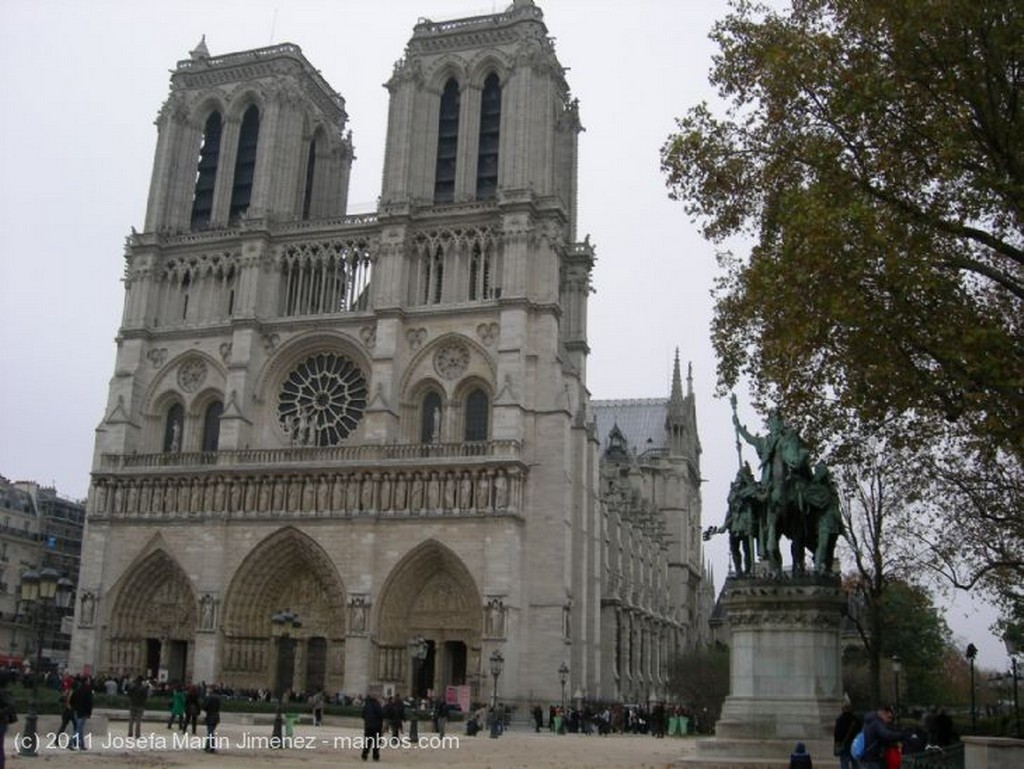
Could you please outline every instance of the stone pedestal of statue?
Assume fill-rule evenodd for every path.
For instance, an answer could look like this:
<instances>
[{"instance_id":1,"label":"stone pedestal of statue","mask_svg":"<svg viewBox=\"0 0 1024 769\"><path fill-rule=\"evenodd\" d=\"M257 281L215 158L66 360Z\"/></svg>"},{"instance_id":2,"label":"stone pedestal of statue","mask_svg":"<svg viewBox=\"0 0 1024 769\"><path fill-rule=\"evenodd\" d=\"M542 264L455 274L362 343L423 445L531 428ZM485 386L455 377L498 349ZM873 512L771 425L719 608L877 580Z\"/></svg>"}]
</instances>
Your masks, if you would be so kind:
<instances>
[{"instance_id":1,"label":"stone pedestal of statue","mask_svg":"<svg viewBox=\"0 0 1024 769\"><path fill-rule=\"evenodd\" d=\"M840 626L846 602L835 577L810 575L775 579L749 578L729 578L722 597L730 630L730 694L725 700L714 738L697 742L695 756L683 762L685 766L716 767L788 767L788 758L798 740L805 743L814 760L831 760L833 725L842 705Z\"/></svg>"}]
</instances>

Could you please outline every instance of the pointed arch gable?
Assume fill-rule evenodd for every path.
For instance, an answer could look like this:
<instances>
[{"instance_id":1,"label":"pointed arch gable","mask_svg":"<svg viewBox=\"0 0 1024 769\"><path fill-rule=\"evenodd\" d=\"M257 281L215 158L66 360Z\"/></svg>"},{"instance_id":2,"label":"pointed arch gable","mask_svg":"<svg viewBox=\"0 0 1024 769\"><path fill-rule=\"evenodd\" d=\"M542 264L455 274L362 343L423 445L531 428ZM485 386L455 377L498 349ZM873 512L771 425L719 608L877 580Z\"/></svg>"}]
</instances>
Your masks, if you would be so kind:
<instances>
[{"instance_id":1,"label":"pointed arch gable","mask_svg":"<svg viewBox=\"0 0 1024 769\"><path fill-rule=\"evenodd\" d=\"M440 95L449 79L455 79L459 84L460 90L465 87L468 78L465 62L462 58L452 54L446 54L433 63L429 70L425 74L424 79L427 89Z\"/></svg>"},{"instance_id":2,"label":"pointed arch gable","mask_svg":"<svg viewBox=\"0 0 1024 769\"><path fill-rule=\"evenodd\" d=\"M496 74L499 80L499 84L503 89L506 84L512 65L499 51L487 49L479 52L466 66L467 78L467 84L477 88L482 88L485 80L492 73Z\"/></svg>"},{"instance_id":3,"label":"pointed arch gable","mask_svg":"<svg viewBox=\"0 0 1024 769\"><path fill-rule=\"evenodd\" d=\"M348 357L365 372L369 384L372 369L369 358L364 354L358 341L344 332L320 331L314 333L301 335L284 343L270 356L256 376L253 393L258 399L265 400L273 395L267 388L276 386L287 375L290 370L308 356L321 352L334 352Z\"/></svg>"},{"instance_id":4,"label":"pointed arch gable","mask_svg":"<svg viewBox=\"0 0 1024 769\"><path fill-rule=\"evenodd\" d=\"M142 400L142 413L146 415L157 414L160 406L165 403L170 394L176 396L187 408L191 408L195 397L212 389L223 393L226 380L226 370L219 360L202 350L190 349L177 354L166 363L150 383ZM181 392L174 378L180 364L190 358L197 358L204 362L212 376L208 375L199 393L193 396Z\"/></svg>"},{"instance_id":5,"label":"pointed arch gable","mask_svg":"<svg viewBox=\"0 0 1024 769\"><path fill-rule=\"evenodd\" d=\"M271 630L271 617L280 610L288 609L298 614L306 635L341 639L346 633L346 590L334 563L323 547L309 535L290 525L272 533L255 546L238 567L230 580L222 611L224 633L229 637L267 637Z\"/></svg>"},{"instance_id":6,"label":"pointed arch gable","mask_svg":"<svg viewBox=\"0 0 1024 769\"><path fill-rule=\"evenodd\" d=\"M489 400L493 401L494 397L494 389L491 382L479 376L470 374L459 381L453 392L453 401L460 401L465 399L473 390L482 390Z\"/></svg>"},{"instance_id":7,"label":"pointed arch gable","mask_svg":"<svg viewBox=\"0 0 1024 769\"><path fill-rule=\"evenodd\" d=\"M447 344L458 343L464 344L470 351L470 362L466 370L466 376L475 375L484 381L493 383L497 376L496 363L484 347L473 339L456 332L449 332L426 344L413 356L400 379L399 390L402 400L407 402L414 397L413 388L419 389L421 381L429 380L439 382L431 364L433 357L441 347ZM443 388L443 392L451 394L448 389ZM488 385L492 390L494 385Z\"/></svg>"},{"instance_id":8,"label":"pointed arch gable","mask_svg":"<svg viewBox=\"0 0 1024 769\"><path fill-rule=\"evenodd\" d=\"M224 118L240 122L249 107L254 106L258 109L261 117L265 114L268 98L266 91L257 84L248 82L240 84L230 92L227 98L227 106Z\"/></svg>"},{"instance_id":9,"label":"pointed arch gable","mask_svg":"<svg viewBox=\"0 0 1024 769\"><path fill-rule=\"evenodd\" d=\"M160 637L176 639L190 639L198 626L198 605L194 586L177 559L169 552L162 537L156 536L114 584L109 592L110 597L108 621L111 639L139 639L149 637Z\"/></svg>"},{"instance_id":10,"label":"pointed arch gable","mask_svg":"<svg viewBox=\"0 0 1024 769\"><path fill-rule=\"evenodd\" d=\"M228 111L228 106L219 93L205 93L188 108L188 121L199 130L202 131L210 114L214 112L220 113L222 119L226 118Z\"/></svg>"},{"instance_id":11,"label":"pointed arch gable","mask_svg":"<svg viewBox=\"0 0 1024 769\"><path fill-rule=\"evenodd\" d=\"M411 383L408 393L411 402L418 404L421 399L430 392L436 392L441 396L443 404L447 402L448 396L443 384L436 376L426 376L415 382Z\"/></svg>"},{"instance_id":12,"label":"pointed arch gable","mask_svg":"<svg viewBox=\"0 0 1024 769\"><path fill-rule=\"evenodd\" d=\"M382 587L374 609L378 640L383 645L404 645L412 634L439 631L464 633L470 642L479 643L482 626L482 595L475 579L463 561L452 549L435 539L428 539L408 551L392 569Z\"/></svg>"}]
</instances>

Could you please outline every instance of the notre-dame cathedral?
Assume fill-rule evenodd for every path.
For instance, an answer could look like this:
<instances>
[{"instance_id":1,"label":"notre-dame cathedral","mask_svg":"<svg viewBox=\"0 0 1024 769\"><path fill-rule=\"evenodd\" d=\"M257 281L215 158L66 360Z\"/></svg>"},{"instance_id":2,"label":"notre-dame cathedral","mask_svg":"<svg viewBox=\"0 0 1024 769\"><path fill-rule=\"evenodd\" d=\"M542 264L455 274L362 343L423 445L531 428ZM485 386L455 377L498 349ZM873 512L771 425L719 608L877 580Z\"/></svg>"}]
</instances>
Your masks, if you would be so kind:
<instances>
[{"instance_id":1,"label":"notre-dame cathedral","mask_svg":"<svg viewBox=\"0 0 1024 769\"><path fill-rule=\"evenodd\" d=\"M126 239L124 311L107 408L98 427L71 658L72 668L293 691L438 693L459 685L478 701L492 697L491 657L502 655L501 700L553 702L568 694L636 702L665 697L671 656L706 641L712 591L701 550L700 453L692 387L676 356L673 380L660 399L591 401L586 383L593 244L578 238L576 162L580 117L539 8L530 0L515 0L504 12L438 23L421 18L386 84L391 98L381 192L375 214L346 215L352 151L344 100L293 44L213 56L204 41L172 71L169 97L161 109L146 221Z\"/></svg>"}]
</instances>

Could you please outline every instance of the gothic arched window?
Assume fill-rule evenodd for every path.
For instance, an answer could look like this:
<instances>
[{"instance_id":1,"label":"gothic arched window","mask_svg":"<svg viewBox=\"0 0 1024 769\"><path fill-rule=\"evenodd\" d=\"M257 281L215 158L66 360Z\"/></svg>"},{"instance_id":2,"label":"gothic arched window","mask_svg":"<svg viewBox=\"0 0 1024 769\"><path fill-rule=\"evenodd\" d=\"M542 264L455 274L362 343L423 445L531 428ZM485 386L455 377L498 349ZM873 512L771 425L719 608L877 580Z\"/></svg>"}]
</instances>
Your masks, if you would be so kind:
<instances>
[{"instance_id":1,"label":"gothic arched window","mask_svg":"<svg viewBox=\"0 0 1024 769\"><path fill-rule=\"evenodd\" d=\"M438 393L431 391L424 397L422 405L420 438L422 444L440 442L441 430L441 398Z\"/></svg>"},{"instance_id":2,"label":"gothic arched window","mask_svg":"<svg viewBox=\"0 0 1024 769\"><path fill-rule=\"evenodd\" d=\"M435 181L434 203L453 203L456 173L456 163L459 123L460 96L458 83L454 78L450 78L445 85L441 98L438 127L438 140Z\"/></svg>"},{"instance_id":3,"label":"gothic arched window","mask_svg":"<svg viewBox=\"0 0 1024 769\"><path fill-rule=\"evenodd\" d=\"M239 136L238 148L235 165L229 213L229 220L233 222L250 206L256 161L260 122L259 109L253 104L244 113Z\"/></svg>"},{"instance_id":4,"label":"gothic arched window","mask_svg":"<svg viewBox=\"0 0 1024 769\"><path fill-rule=\"evenodd\" d=\"M478 388L470 392L465 401L464 434L464 441L483 441L488 439L489 405L488 396L483 390Z\"/></svg>"},{"instance_id":5,"label":"gothic arched window","mask_svg":"<svg viewBox=\"0 0 1024 769\"><path fill-rule=\"evenodd\" d=\"M202 451L207 452L213 452L218 450L219 441L220 419L223 413L223 403L219 400L211 403L206 409L204 413L202 445Z\"/></svg>"},{"instance_id":6,"label":"gothic arched window","mask_svg":"<svg viewBox=\"0 0 1024 769\"><path fill-rule=\"evenodd\" d=\"M316 140L314 137L310 142L308 155L307 157L305 186L303 202L302 219L305 220L310 218L311 206L313 197L315 168L316 162Z\"/></svg>"},{"instance_id":7,"label":"gothic arched window","mask_svg":"<svg viewBox=\"0 0 1024 769\"><path fill-rule=\"evenodd\" d=\"M182 320L187 320L189 303L189 294L191 286L191 272L186 271L181 281L181 292L183 297L182 306Z\"/></svg>"},{"instance_id":8,"label":"gothic arched window","mask_svg":"<svg viewBox=\"0 0 1024 769\"><path fill-rule=\"evenodd\" d=\"M431 255L425 256L423 262L422 287L422 303L427 304L437 304L441 302L443 282L444 264L444 251L441 246Z\"/></svg>"},{"instance_id":9,"label":"gothic arched window","mask_svg":"<svg viewBox=\"0 0 1024 769\"><path fill-rule=\"evenodd\" d=\"M198 163L191 218L191 229L197 229L208 225L211 218L214 192L220 149L222 122L219 112L214 111L210 114L206 121Z\"/></svg>"},{"instance_id":10,"label":"gothic arched window","mask_svg":"<svg viewBox=\"0 0 1024 769\"><path fill-rule=\"evenodd\" d=\"M491 256L482 249L479 243L474 243L470 262L468 298L472 301L490 299L493 295L493 290L491 284Z\"/></svg>"},{"instance_id":11,"label":"gothic arched window","mask_svg":"<svg viewBox=\"0 0 1024 769\"><path fill-rule=\"evenodd\" d=\"M181 451L182 444L184 420L184 411L183 407L180 403L176 403L169 408L166 416L164 428L163 452L176 453Z\"/></svg>"},{"instance_id":12,"label":"gothic arched window","mask_svg":"<svg viewBox=\"0 0 1024 769\"><path fill-rule=\"evenodd\" d=\"M481 102L479 145L477 164L476 195L478 200L493 199L496 194L498 175L498 159L501 111L501 91L498 78L494 72L485 79Z\"/></svg>"}]
</instances>

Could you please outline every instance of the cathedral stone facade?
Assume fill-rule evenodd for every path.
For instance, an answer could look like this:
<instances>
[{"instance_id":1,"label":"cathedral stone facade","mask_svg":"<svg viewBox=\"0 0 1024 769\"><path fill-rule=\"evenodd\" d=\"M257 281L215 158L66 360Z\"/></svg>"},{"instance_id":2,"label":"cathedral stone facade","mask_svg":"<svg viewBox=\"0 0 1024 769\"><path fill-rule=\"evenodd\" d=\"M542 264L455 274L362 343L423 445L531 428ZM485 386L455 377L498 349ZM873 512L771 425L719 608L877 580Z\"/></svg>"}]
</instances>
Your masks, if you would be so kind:
<instances>
[{"instance_id":1,"label":"cathedral stone facade","mask_svg":"<svg viewBox=\"0 0 1024 769\"><path fill-rule=\"evenodd\" d=\"M157 117L158 140L144 229L126 239L125 307L106 412L98 429L71 663L98 672L151 674L252 688L425 694L465 685L474 700L491 697L490 656L501 652L501 699L558 701L564 664L569 695L634 701L664 696L670 656L706 639L710 595L700 544L699 453L692 392L683 393L677 359L671 394L658 402L592 402L586 389L587 311L595 249L576 235L576 156L580 119L540 11L530 0L517 0L502 13L439 23L421 19L388 81L390 107L382 190L374 215L345 215L352 148L344 102L294 44L212 56L203 42L172 71L170 96ZM427 658L415 665L409 653L411 638L426 639Z\"/></svg>"}]
</instances>

